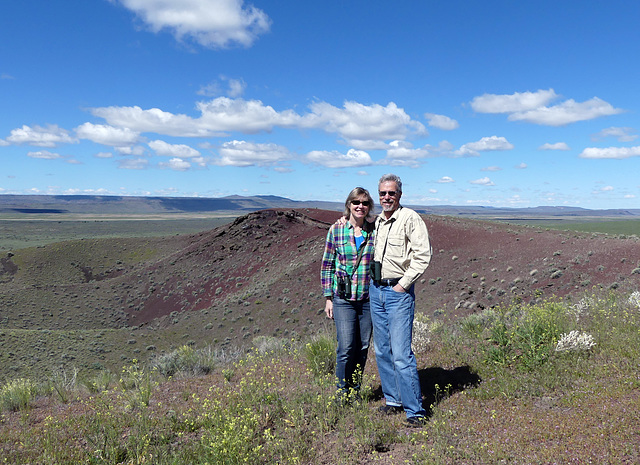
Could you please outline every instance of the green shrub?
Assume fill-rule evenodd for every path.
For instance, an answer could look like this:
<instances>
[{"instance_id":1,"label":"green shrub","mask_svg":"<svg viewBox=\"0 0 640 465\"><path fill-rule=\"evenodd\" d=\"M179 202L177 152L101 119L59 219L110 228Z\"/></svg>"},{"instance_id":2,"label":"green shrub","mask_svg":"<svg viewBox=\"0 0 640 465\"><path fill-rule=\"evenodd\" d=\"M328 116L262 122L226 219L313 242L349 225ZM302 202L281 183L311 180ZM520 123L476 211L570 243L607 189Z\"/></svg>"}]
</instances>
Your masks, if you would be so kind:
<instances>
[{"instance_id":1,"label":"green shrub","mask_svg":"<svg viewBox=\"0 0 640 465\"><path fill-rule=\"evenodd\" d=\"M333 373L335 369L336 357L336 349L337 343L335 339L327 334L319 334L304 346L304 353L308 368L318 377Z\"/></svg>"},{"instance_id":2,"label":"green shrub","mask_svg":"<svg viewBox=\"0 0 640 465\"><path fill-rule=\"evenodd\" d=\"M37 391L36 385L28 379L23 378L19 378L6 383L0 390L0 409L3 410L15 411L28 409L35 398Z\"/></svg>"}]
</instances>

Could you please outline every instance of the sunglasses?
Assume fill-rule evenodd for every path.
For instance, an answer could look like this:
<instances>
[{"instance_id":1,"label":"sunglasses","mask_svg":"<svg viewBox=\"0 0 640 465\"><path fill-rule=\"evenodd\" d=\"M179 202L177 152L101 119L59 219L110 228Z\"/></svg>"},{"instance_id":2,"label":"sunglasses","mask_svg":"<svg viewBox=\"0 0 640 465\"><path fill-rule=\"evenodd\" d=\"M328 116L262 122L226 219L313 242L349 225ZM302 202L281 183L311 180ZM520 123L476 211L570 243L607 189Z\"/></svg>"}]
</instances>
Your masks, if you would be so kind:
<instances>
[{"instance_id":1,"label":"sunglasses","mask_svg":"<svg viewBox=\"0 0 640 465\"><path fill-rule=\"evenodd\" d=\"M391 197L395 197L397 194L397 192L395 191L379 191L379 195L380 197L384 197L387 195L389 195Z\"/></svg>"},{"instance_id":2,"label":"sunglasses","mask_svg":"<svg viewBox=\"0 0 640 465\"><path fill-rule=\"evenodd\" d=\"M369 207L371 202L367 201L353 200L352 199L351 204L355 206L360 205L361 205L365 207Z\"/></svg>"}]
</instances>

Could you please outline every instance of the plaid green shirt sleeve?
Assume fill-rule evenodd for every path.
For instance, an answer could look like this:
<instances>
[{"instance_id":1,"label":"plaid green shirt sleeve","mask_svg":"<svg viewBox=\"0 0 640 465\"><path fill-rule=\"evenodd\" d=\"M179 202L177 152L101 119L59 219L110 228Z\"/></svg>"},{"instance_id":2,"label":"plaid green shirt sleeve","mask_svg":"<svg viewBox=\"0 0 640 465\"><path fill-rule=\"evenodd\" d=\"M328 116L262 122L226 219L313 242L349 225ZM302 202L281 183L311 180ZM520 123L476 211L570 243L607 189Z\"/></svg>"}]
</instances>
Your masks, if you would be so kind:
<instances>
[{"instance_id":1,"label":"plaid green shirt sleeve","mask_svg":"<svg viewBox=\"0 0 640 465\"><path fill-rule=\"evenodd\" d=\"M374 250L373 231L368 233L363 231L363 235L369 235L367 242L363 245L364 249L360 263L354 273L354 267L357 261L358 251L356 247L353 226L349 223L343 225L335 224L331 226L326 239L321 268L321 282L324 296L329 297L337 294L337 276L352 275L352 295L348 300L364 300L368 298L369 284L369 264L373 257Z\"/></svg>"}]
</instances>

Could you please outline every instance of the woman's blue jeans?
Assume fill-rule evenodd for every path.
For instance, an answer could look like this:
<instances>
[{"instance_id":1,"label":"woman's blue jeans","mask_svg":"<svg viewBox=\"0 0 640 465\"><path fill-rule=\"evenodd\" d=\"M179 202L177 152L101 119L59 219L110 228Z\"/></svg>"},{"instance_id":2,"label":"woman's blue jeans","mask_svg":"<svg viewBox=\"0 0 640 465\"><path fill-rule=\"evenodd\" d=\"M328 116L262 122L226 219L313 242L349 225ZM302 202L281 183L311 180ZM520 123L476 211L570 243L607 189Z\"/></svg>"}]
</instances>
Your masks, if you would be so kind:
<instances>
[{"instance_id":1,"label":"woman's blue jeans","mask_svg":"<svg viewBox=\"0 0 640 465\"><path fill-rule=\"evenodd\" d=\"M335 296L333 300L333 313L337 335L336 366L337 387L340 392L347 393L351 387L356 390L360 389L361 377L366 364L372 331L372 327L369 301L353 301L345 300Z\"/></svg>"},{"instance_id":2,"label":"woman's blue jeans","mask_svg":"<svg viewBox=\"0 0 640 465\"><path fill-rule=\"evenodd\" d=\"M387 405L404 407L407 417L427 415L422 405L422 396L415 355L411 350L412 334L415 306L415 296L413 287L405 293L395 292L391 286L379 286L372 282L369 289L372 320L374 329L374 343L376 358L382 389Z\"/></svg>"}]
</instances>

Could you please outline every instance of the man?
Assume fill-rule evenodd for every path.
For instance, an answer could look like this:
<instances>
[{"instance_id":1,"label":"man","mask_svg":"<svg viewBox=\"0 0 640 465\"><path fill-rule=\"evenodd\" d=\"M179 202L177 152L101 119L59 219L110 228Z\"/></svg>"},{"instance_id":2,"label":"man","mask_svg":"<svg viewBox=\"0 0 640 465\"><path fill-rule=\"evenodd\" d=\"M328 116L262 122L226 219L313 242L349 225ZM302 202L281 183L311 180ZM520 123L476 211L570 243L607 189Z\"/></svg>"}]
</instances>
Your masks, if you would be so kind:
<instances>
[{"instance_id":1,"label":"man","mask_svg":"<svg viewBox=\"0 0 640 465\"><path fill-rule=\"evenodd\" d=\"M426 412L422 405L422 396L416 360L411 348L415 303L414 284L428 267L431 257L431 248L427 228L422 218L414 211L399 204L402 194L402 183L398 175L388 174L381 177L379 183L379 194L382 211L376 221L376 226L374 262L380 263L379 271L372 270L372 280L370 288L370 305L374 331L374 345L382 390L387 404L379 409L386 414L406 412L408 426L419 427L426 423Z\"/></svg>"}]
</instances>

